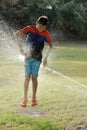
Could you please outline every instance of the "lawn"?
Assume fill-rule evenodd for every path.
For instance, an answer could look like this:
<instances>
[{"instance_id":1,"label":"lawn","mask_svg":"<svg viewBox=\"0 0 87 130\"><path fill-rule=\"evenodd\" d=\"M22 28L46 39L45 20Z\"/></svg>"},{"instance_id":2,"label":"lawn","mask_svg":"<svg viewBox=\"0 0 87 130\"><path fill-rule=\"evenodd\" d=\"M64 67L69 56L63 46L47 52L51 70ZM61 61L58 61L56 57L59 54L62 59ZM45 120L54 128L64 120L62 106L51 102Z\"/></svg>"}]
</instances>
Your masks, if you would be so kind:
<instances>
[{"instance_id":1,"label":"lawn","mask_svg":"<svg viewBox=\"0 0 87 130\"><path fill-rule=\"evenodd\" d=\"M18 57L19 54L15 55L5 54L0 54L0 130L78 130L83 129L83 130L87 129L87 75L87 44L82 43L78 44L74 42L72 43L64 43L58 44L58 46L55 45L50 56L48 60L48 68L46 69L42 67L41 67L38 80L39 80L38 90L37 97L38 101L38 105L36 107L32 108L30 103L32 95L31 96L32 88L30 84L29 95L29 103L27 108L23 109L20 105L21 102L23 97L23 90L24 72L23 63Z\"/></svg>"}]
</instances>

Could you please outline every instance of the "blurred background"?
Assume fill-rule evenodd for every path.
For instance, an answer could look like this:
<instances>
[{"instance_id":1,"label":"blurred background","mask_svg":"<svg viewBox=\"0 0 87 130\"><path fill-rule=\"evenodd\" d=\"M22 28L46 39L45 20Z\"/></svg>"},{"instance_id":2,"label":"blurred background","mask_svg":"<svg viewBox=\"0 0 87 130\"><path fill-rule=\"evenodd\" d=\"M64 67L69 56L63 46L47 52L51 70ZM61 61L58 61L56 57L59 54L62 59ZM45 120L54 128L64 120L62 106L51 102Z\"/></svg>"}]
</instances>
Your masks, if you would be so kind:
<instances>
[{"instance_id":1,"label":"blurred background","mask_svg":"<svg viewBox=\"0 0 87 130\"><path fill-rule=\"evenodd\" d=\"M31 24L35 24L36 21L39 16L43 15L47 15L49 18L49 24L48 29L50 30L52 37L54 41L59 40L57 41L74 40L86 40L87 38L87 1L85 0L36 0L0 0L0 14L6 22L9 25L13 27L11 28L18 29L27 25Z\"/></svg>"}]
</instances>

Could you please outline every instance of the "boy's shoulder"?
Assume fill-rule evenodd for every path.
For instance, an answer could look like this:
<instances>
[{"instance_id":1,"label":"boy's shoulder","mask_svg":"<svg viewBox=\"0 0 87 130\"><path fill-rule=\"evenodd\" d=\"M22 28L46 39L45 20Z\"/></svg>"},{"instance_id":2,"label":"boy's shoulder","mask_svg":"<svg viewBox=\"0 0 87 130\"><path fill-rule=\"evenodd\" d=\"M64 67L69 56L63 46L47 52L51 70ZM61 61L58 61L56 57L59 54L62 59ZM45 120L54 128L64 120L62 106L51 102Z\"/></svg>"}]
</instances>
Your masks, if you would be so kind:
<instances>
[{"instance_id":1,"label":"boy's shoulder","mask_svg":"<svg viewBox=\"0 0 87 130\"><path fill-rule=\"evenodd\" d=\"M29 25L25 27L29 28L36 28L36 26L34 25Z\"/></svg>"},{"instance_id":2,"label":"boy's shoulder","mask_svg":"<svg viewBox=\"0 0 87 130\"><path fill-rule=\"evenodd\" d=\"M24 31L26 32L30 31L31 32L35 30L36 30L36 29L35 25L29 25L25 26L22 30L26 30Z\"/></svg>"},{"instance_id":3,"label":"boy's shoulder","mask_svg":"<svg viewBox=\"0 0 87 130\"><path fill-rule=\"evenodd\" d=\"M32 31L36 31L37 29L35 25L28 25L28 29Z\"/></svg>"}]
</instances>

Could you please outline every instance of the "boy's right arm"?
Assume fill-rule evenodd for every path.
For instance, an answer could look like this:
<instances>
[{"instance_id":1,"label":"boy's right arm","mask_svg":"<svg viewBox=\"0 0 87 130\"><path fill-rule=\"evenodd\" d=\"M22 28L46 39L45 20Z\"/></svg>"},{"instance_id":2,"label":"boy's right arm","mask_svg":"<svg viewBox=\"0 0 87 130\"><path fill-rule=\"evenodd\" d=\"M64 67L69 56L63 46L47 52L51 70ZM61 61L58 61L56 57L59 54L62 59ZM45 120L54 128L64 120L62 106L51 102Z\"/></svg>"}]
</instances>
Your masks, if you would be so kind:
<instances>
[{"instance_id":1,"label":"boy's right arm","mask_svg":"<svg viewBox=\"0 0 87 130\"><path fill-rule=\"evenodd\" d=\"M18 44L18 43L19 31L18 31L14 34L13 39L14 39L16 44Z\"/></svg>"}]
</instances>

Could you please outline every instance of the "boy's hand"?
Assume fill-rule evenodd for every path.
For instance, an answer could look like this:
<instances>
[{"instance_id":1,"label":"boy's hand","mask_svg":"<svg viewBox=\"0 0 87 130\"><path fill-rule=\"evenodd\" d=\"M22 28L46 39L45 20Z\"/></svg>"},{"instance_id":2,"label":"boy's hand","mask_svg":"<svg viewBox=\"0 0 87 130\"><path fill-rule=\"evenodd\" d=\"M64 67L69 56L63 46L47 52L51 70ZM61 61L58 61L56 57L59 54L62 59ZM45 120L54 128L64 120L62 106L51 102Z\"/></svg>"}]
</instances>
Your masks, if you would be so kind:
<instances>
[{"instance_id":1,"label":"boy's hand","mask_svg":"<svg viewBox=\"0 0 87 130\"><path fill-rule=\"evenodd\" d=\"M47 65L47 60L48 59L44 58L42 63L45 68Z\"/></svg>"},{"instance_id":2,"label":"boy's hand","mask_svg":"<svg viewBox=\"0 0 87 130\"><path fill-rule=\"evenodd\" d=\"M50 45L47 50L43 59L42 63L45 68L47 65L47 59L51 51L52 47L52 45Z\"/></svg>"}]
</instances>

